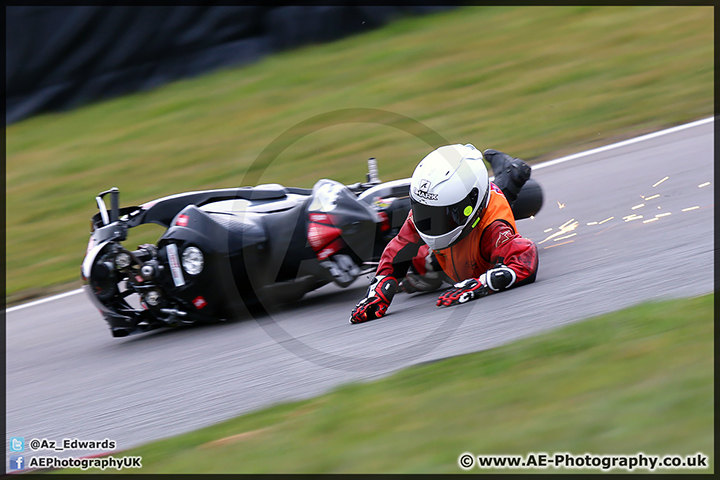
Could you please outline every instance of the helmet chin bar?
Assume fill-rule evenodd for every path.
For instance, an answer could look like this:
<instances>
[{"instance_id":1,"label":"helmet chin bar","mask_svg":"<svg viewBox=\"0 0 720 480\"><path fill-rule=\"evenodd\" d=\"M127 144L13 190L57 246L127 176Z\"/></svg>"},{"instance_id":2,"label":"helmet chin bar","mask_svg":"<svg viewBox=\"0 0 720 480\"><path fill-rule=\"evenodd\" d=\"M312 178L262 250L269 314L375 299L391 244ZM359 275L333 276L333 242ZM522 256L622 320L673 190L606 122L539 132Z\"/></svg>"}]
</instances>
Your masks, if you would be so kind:
<instances>
[{"instance_id":1,"label":"helmet chin bar","mask_svg":"<svg viewBox=\"0 0 720 480\"><path fill-rule=\"evenodd\" d=\"M428 246L433 250L443 250L449 248L458 243L468 235L473 228L477 225L484 215L489 201L490 189L488 180L488 187L486 190L485 195L478 204L475 212L461 228L458 235L450 240L447 246L440 247L436 247L436 242L443 237L450 237L453 232L458 230L458 229L441 236L431 236L424 234L418 230L419 235Z\"/></svg>"}]
</instances>

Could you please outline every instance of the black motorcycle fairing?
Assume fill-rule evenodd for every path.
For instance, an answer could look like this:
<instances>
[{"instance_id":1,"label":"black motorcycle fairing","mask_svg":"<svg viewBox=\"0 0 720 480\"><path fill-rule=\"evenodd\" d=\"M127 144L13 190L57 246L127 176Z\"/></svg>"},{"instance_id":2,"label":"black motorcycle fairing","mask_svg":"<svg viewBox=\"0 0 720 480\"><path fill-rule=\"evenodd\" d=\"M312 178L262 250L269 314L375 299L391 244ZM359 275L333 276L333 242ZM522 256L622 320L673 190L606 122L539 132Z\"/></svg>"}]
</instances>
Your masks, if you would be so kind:
<instances>
[{"instance_id":1,"label":"black motorcycle fairing","mask_svg":"<svg viewBox=\"0 0 720 480\"><path fill-rule=\"evenodd\" d=\"M308 207L308 214L324 214L331 225L342 230L341 237L345 247L341 252L350 255L356 264L360 265L373 254L373 242L367 240L374 238L381 219L373 208L363 202L358 201L358 197L343 184L329 179L322 179L315 184L311 201Z\"/></svg>"},{"instance_id":2,"label":"black motorcycle fairing","mask_svg":"<svg viewBox=\"0 0 720 480\"><path fill-rule=\"evenodd\" d=\"M307 246L306 226L307 208L311 199L309 196L306 200L290 209L285 211L262 216L262 224L268 236L272 235L273 241L270 245L270 258L275 260L271 265L267 265L264 269L267 276L267 281L264 286L272 283L292 281L299 276L311 274L321 274L321 268L314 254Z\"/></svg>"},{"instance_id":3,"label":"black motorcycle fairing","mask_svg":"<svg viewBox=\"0 0 720 480\"><path fill-rule=\"evenodd\" d=\"M206 212L190 204L180 211L158 243L158 259L171 271L167 245L175 244L180 258L187 247L193 246L201 250L205 264L200 274L190 275L184 270L179 271L183 282L176 281L173 275L164 275L162 289L169 297L180 301L178 307L190 317L203 319L235 317L246 312L241 303L255 304L258 300L253 286L262 285L266 279L248 277L246 261L250 259L262 265L270 262L268 238L258 215L250 213L239 215L230 213ZM216 288L207 288L214 284Z\"/></svg>"},{"instance_id":4,"label":"black motorcycle fairing","mask_svg":"<svg viewBox=\"0 0 720 480\"><path fill-rule=\"evenodd\" d=\"M384 216L387 220L387 225L383 228L377 229L375 237L373 259L379 260L385 245L398 234L407 217L411 207L409 194L410 178L382 183L367 190L358 197L359 200L375 209L381 217Z\"/></svg>"}]
</instances>

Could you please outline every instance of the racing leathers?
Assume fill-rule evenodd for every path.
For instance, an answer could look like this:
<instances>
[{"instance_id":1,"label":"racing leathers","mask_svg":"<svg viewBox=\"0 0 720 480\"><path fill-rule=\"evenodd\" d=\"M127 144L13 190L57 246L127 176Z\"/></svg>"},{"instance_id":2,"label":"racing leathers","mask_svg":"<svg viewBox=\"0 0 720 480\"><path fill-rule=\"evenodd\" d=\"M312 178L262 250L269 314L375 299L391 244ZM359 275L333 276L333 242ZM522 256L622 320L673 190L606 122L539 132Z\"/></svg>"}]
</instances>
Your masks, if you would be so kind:
<instances>
[{"instance_id":1,"label":"racing leathers","mask_svg":"<svg viewBox=\"0 0 720 480\"><path fill-rule=\"evenodd\" d=\"M511 208L500 188L491 182L489 203L483 215L468 234L458 242L445 249L431 252L442 270L452 282L456 282L452 288L440 296L437 301L437 306L447 306L461 303L510 288L533 282L538 268L538 252L536 244L518 234ZM388 244L382 254L376 274L365 298L360 301L352 312L350 322L357 323L384 316L396 290L399 281L404 278L421 248L428 248L421 239L414 224L411 211L399 232Z\"/></svg>"}]
</instances>

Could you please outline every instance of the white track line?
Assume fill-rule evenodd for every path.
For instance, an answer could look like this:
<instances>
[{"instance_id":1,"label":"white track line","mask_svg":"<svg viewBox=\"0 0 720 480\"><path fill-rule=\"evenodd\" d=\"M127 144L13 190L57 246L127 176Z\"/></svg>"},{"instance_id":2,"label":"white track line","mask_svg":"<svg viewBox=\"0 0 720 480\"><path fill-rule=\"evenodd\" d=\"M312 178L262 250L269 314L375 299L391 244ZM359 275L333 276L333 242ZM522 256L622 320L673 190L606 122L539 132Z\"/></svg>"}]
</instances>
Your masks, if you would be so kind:
<instances>
[{"instance_id":1,"label":"white track line","mask_svg":"<svg viewBox=\"0 0 720 480\"><path fill-rule=\"evenodd\" d=\"M598 153L644 141L698 126L713 122L715 117L710 117L686 124L678 126L626 140L578 153L545 162L531 167L535 170L555 165Z\"/></svg>"},{"instance_id":2,"label":"white track line","mask_svg":"<svg viewBox=\"0 0 720 480\"><path fill-rule=\"evenodd\" d=\"M52 301L76 294L82 292L82 288L66 292L27 303L11 307L6 309L6 313L8 313L19 310L25 308L34 306Z\"/></svg>"},{"instance_id":3,"label":"white track line","mask_svg":"<svg viewBox=\"0 0 720 480\"><path fill-rule=\"evenodd\" d=\"M709 117L700 120L659 131L608 145L570 155L532 166L533 170L544 168L595 154L637 143L698 126L710 123L714 121L714 117ZM21 309L31 307L76 294L82 292L82 288L71 291L16 306L6 309L6 313L17 311Z\"/></svg>"}]
</instances>

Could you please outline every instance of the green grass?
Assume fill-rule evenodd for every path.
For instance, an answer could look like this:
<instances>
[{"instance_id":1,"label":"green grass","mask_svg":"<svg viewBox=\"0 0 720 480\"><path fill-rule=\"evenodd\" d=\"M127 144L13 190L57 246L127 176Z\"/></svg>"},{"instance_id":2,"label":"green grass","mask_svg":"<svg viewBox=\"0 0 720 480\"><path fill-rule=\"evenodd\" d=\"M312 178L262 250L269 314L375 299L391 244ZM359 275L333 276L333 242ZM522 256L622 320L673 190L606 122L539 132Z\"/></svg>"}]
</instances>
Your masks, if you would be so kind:
<instances>
[{"instance_id":1,"label":"green grass","mask_svg":"<svg viewBox=\"0 0 720 480\"><path fill-rule=\"evenodd\" d=\"M6 128L7 295L10 302L79 284L79 266L83 256L96 193L115 185L120 188L122 205L134 205L183 190L238 186L244 180L309 187L322 176L349 183L363 179L366 157L379 158L381 179L405 178L430 148L427 143L372 116L314 131L291 145L263 173L245 177L249 167L267 145L291 127L314 116L341 109L362 107L390 111L419 121L451 142L471 142L480 148L497 148L532 161L596 146L621 138L713 115L713 7L467 7L444 13L403 19L381 29L335 42L276 54L248 67L225 70L67 112L41 115ZM162 229L150 229L131 238L130 245L155 241Z\"/></svg>"},{"instance_id":2,"label":"green grass","mask_svg":"<svg viewBox=\"0 0 720 480\"><path fill-rule=\"evenodd\" d=\"M384 379L370 383L346 385L312 400L282 404L190 433L148 444L114 456L142 455L142 473L352 473L364 472L423 473L461 472L456 462L460 453L487 454L515 454L568 452L576 455L603 454L692 455L700 451L709 457L710 469L693 471L706 474L714 471L714 334L713 313L714 294L696 298L645 304L609 314L493 349L409 368ZM595 470L579 470L585 473L600 473Z\"/></svg>"}]
</instances>

